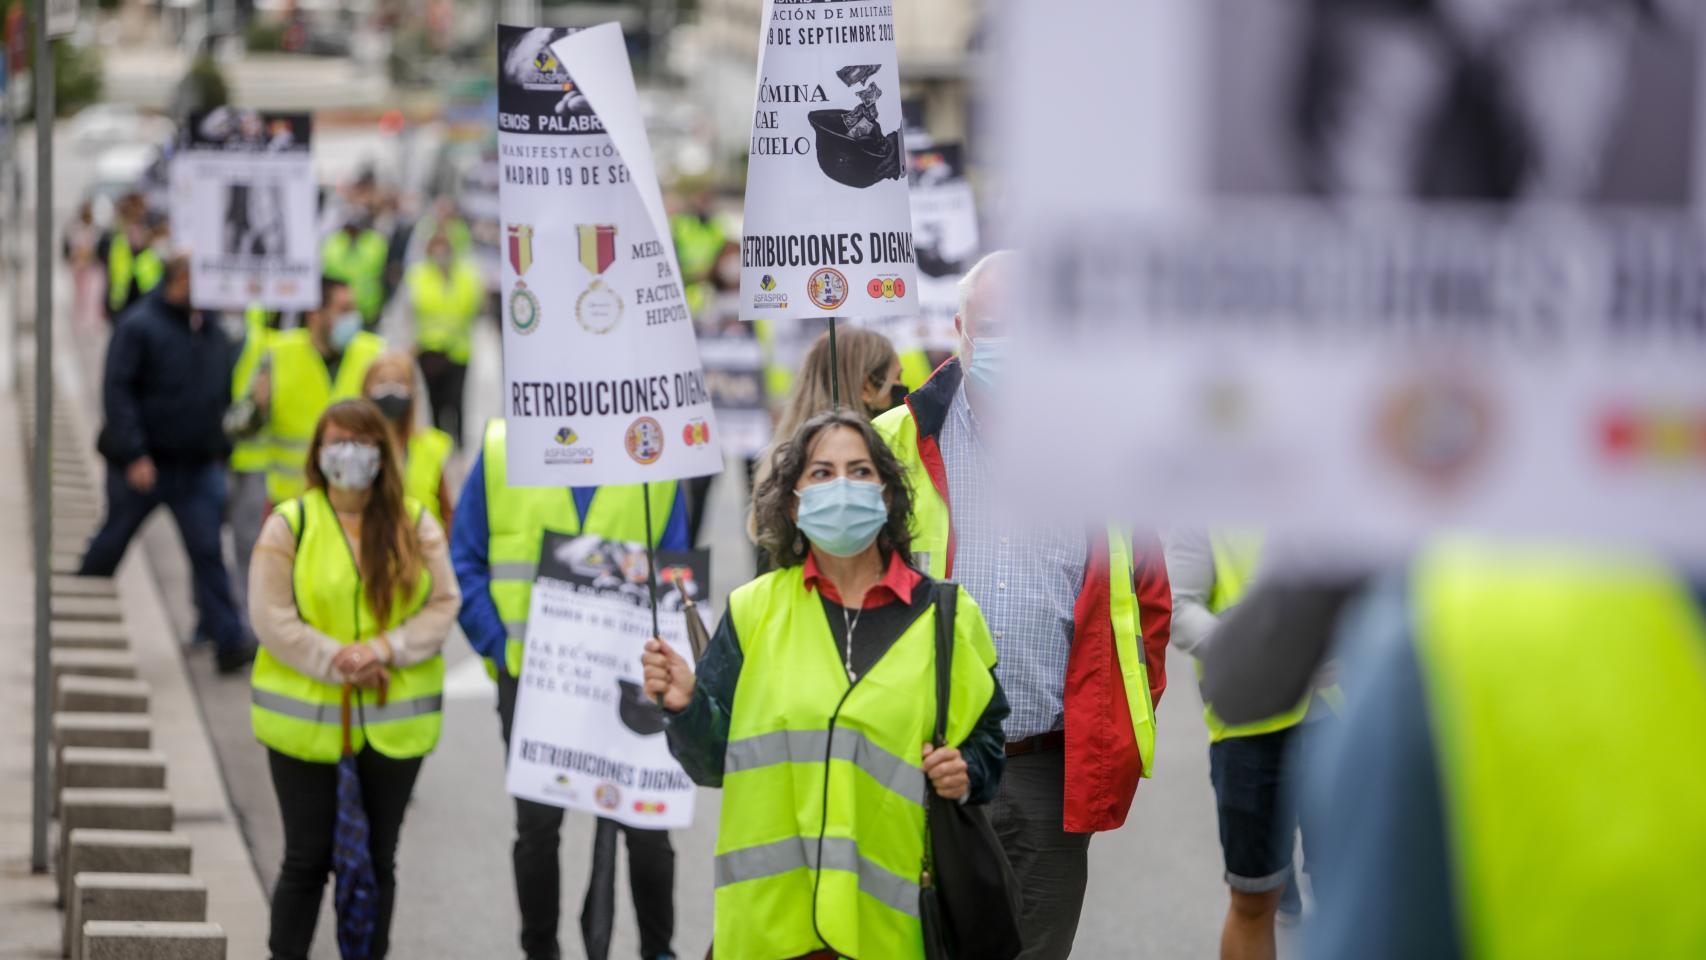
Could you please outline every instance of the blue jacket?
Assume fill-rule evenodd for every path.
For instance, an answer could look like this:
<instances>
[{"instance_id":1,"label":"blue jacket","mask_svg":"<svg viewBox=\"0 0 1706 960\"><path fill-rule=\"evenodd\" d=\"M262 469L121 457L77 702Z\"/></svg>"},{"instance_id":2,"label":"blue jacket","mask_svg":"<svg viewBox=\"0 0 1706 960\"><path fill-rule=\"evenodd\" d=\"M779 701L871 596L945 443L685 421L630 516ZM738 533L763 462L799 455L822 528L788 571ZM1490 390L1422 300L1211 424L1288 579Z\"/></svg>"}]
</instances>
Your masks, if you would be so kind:
<instances>
[{"instance_id":1,"label":"blue jacket","mask_svg":"<svg viewBox=\"0 0 1706 960\"><path fill-rule=\"evenodd\" d=\"M451 562L462 594L459 622L472 647L481 656L502 665L507 633L489 592L490 574L488 554L489 538L483 454L477 457L464 486L453 517L450 539ZM687 510L682 488L678 485L676 499L667 519L658 548L662 550L690 550L687 532ZM578 514L585 516L598 487L575 487L571 489Z\"/></svg>"}]
</instances>

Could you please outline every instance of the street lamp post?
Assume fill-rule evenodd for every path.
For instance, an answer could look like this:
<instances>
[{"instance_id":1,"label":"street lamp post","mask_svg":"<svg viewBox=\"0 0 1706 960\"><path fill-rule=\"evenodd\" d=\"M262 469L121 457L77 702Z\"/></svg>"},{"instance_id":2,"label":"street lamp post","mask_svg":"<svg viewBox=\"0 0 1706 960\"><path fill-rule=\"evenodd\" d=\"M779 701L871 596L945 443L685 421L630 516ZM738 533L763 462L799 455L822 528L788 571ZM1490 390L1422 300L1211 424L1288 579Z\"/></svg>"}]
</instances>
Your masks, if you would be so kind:
<instances>
[{"instance_id":1,"label":"street lamp post","mask_svg":"<svg viewBox=\"0 0 1706 960\"><path fill-rule=\"evenodd\" d=\"M49 40L49 0L34 0L35 60L32 84L35 97L36 176L35 313L35 453L33 471L35 603L34 608L35 641L33 789L31 866L34 873L47 872L47 831L49 804L48 736L51 717L50 656L51 545L52 302L52 166L54 102L54 66Z\"/></svg>"}]
</instances>

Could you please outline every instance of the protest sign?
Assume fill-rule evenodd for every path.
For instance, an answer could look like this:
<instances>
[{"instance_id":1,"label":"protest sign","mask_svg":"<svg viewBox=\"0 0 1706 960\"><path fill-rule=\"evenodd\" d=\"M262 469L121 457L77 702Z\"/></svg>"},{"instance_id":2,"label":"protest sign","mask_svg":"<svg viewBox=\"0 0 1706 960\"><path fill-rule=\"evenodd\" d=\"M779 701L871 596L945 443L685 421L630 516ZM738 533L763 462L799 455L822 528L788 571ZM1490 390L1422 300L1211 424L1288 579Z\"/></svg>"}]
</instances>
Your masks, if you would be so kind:
<instances>
[{"instance_id":1,"label":"protest sign","mask_svg":"<svg viewBox=\"0 0 1706 960\"><path fill-rule=\"evenodd\" d=\"M642 544L613 542L591 535L571 537L547 531L530 605L524 662L515 710L505 789L514 797L590 813L646 829L688 828L693 821L694 785L668 750L661 711L644 693L641 655L652 633L646 551ZM707 554L699 551L688 553L659 552L659 627L663 638L690 663L694 661L676 581L682 583L690 598L702 601L709 593Z\"/></svg>"},{"instance_id":2,"label":"protest sign","mask_svg":"<svg viewBox=\"0 0 1706 960\"><path fill-rule=\"evenodd\" d=\"M1015 7L996 55L1006 73L1031 78L993 119L1015 191L1010 237L1022 246L1029 296L1016 319L1006 475L1087 513L1156 522L1258 525L1336 557L1391 559L1443 529L1659 548L1694 564L1705 560L1706 496L1706 306L1699 204L1699 39L1693 28L1659 18L1635 21L1598 7L1554 33L1547 21L1461 21L1453 4L1409 16L1200 0L1135 4L1103 0L1065 21L1045 8ZM1067 156L1032 129L1041 110L1059 127L1083 133ZM1413 83L1381 86L1372 80L1400 60L1416 71ZM1131 66L1116 92L1099 72L1111 57ZM1499 99L1496 108L1452 94L1473 87Z\"/></svg>"},{"instance_id":3,"label":"protest sign","mask_svg":"<svg viewBox=\"0 0 1706 960\"><path fill-rule=\"evenodd\" d=\"M504 230L503 335L509 483L520 486L583 486L660 481L717 473L723 465L713 415L621 31L612 23L583 31L499 26L499 200Z\"/></svg>"},{"instance_id":4,"label":"protest sign","mask_svg":"<svg viewBox=\"0 0 1706 960\"><path fill-rule=\"evenodd\" d=\"M763 349L752 327L737 320L734 324L722 324L700 332L699 346L707 383L716 412L722 447L727 455L743 459L755 457L770 443L772 432L771 416L765 389Z\"/></svg>"},{"instance_id":5,"label":"protest sign","mask_svg":"<svg viewBox=\"0 0 1706 960\"><path fill-rule=\"evenodd\" d=\"M838 0L799 4L766 0L762 16L763 40L750 149L742 247L741 315L743 319L844 318L911 316L917 312L916 276L891 4Z\"/></svg>"},{"instance_id":6,"label":"protest sign","mask_svg":"<svg viewBox=\"0 0 1706 960\"><path fill-rule=\"evenodd\" d=\"M954 353L959 347L953 321L958 309L958 280L975 263L979 253L979 228L974 193L966 177L962 146L958 144L943 144L911 152L909 166L910 189L918 278L918 334L926 350Z\"/></svg>"},{"instance_id":7,"label":"protest sign","mask_svg":"<svg viewBox=\"0 0 1706 960\"><path fill-rule=\"evenodd\" d=\"M310 114L278 113L223 107L191 119L171 167L172 222L191 250L191 302L199 309L238 311L257 303L270 310L305 310L319 304L319 242L316 230L317 186L312 166Z\"/></svg>"}]
</instances>

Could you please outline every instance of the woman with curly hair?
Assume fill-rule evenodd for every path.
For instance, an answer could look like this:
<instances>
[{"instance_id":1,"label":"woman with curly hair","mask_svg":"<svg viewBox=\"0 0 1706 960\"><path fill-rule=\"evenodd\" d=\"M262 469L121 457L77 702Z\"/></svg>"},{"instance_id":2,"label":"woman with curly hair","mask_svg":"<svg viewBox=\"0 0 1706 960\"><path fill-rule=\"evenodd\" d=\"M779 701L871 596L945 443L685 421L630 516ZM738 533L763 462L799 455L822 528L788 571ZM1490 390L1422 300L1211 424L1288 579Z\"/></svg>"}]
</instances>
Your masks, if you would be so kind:
<instances>
[{"instance_id":1,"label":"woman with curly hair","mask_svg":"<svg viewBox=\"0 0 1706 960\"><path fill-rule=\"evenodd\" d=\"M952 585L939 586L909 566L911 499L901 467L864 418L841 409L812 417L774 451L770 473L755 493L758 537L778 568L736 590L697 672L660 641L649 642L644 660L648 694L663 696L670 748L696 783L723 788L716 862L715 956L721 960L924 956L918 903L926 840L925 791L972 804L994 797L1004 762L1001 722L1009 710L993 671L996 655L987 627L970 594ZM952 653L946 743L935 745L937 597L952 603Z\"/></svg>"}]
</instances>

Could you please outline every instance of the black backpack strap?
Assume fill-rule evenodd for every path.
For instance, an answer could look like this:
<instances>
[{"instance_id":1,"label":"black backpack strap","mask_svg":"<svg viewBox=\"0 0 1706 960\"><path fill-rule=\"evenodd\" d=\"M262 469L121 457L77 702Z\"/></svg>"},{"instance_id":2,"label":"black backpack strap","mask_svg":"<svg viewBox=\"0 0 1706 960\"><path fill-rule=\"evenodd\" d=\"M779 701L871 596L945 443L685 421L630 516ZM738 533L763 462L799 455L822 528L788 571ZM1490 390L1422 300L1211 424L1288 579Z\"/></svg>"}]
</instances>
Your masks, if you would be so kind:
<instances>
[{"instance_id":1,"label":"black backpack strap","mask_svg":"<svg viewBox=\"0 0 1706 960\"><path fill-rule=\"evenodd\" d=\"M955 613L957 608L958 586L953 582L940 581L934 584L936 624L936 654L935 663L936 685L936 712L934 728L934 743L938 746L946 745L946 729L951 687L951 677L955 623Z\"/></svg>"}]
</instances>

